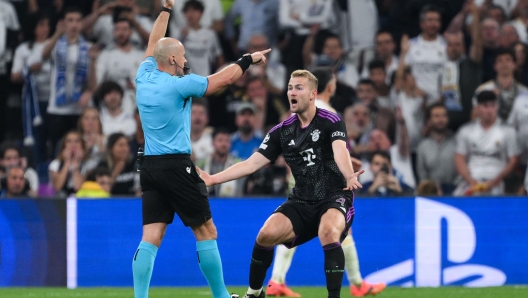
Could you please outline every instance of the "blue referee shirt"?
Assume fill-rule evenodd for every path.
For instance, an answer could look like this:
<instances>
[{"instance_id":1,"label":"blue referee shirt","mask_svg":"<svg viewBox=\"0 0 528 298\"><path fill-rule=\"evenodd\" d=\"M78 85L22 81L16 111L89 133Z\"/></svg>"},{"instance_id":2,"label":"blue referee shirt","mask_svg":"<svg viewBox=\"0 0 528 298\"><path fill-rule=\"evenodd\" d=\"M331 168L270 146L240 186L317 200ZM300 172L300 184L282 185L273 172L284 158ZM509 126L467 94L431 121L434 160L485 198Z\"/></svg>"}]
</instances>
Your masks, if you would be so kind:
<instances>
[{"instance_id":1,"label":"blue referee shirt","mask_svg":"<svg viewBox=\"0 0 528 298\"><path fill-rule=\"evenodd\" d=\"M182 77L174 76L158 70L156 60L152 57L147 57L141 64L138 70L136 78L136 99L145 139L145 155L184 154L191 154L190 125L192 97L201 97L205 94L208 84L208 78L192 74L186 75Z\"/></svg>"}]
</instances>

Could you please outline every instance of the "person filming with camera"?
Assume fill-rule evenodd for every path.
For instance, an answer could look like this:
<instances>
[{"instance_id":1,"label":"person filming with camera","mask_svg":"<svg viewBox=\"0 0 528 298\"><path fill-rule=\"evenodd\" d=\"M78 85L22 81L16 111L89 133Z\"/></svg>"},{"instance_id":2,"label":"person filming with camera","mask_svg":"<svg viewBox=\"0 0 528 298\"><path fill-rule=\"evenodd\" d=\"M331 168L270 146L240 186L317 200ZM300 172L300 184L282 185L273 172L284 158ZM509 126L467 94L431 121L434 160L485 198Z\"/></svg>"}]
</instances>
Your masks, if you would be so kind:
<instances>
[{"instance_id":1,"label":"person filming with camera","mask_svg":"<svg viewBox=\"0 0 528 298\"><path fill-rule=\"evenodd\" d=\"M373 180L363 183L363 188L359 190L365 194L373 196L398 196L413 195L413 189L402 181L397 172L392 168L390 154L386 151L376 151L372 153L370 160L370 169L374 176Z\"/></svg>"}]
</instances>

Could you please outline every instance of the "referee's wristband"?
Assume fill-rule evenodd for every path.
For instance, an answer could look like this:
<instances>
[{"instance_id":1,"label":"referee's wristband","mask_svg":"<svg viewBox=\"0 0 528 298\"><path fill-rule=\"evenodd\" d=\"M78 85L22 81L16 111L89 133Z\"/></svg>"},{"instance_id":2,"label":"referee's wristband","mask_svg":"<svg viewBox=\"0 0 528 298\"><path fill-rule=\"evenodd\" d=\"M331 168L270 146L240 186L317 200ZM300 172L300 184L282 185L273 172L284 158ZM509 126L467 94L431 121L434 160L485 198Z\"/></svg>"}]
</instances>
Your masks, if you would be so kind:
<instances>
[{"instance_id":1,"label":"referee's wristband","mask_svg":"<svg viewBox=\"0 0 528 298\"><path fill-rule=\"evenodd\" d=\"M164 6L161 6L160 12L163 12L164 11L169 13L170 15L172 11L172 9L170 9Z\"/></svg>"},{"instance_id":2,"label":"referee's wristband","mask_svg":"<svg viewBox=\"0 0 528 298\"><path fill-rule=\"evenodd\" d=\"M243 73L249 68L253 61L252 57L248 54L243 56L235 62L235 63L241 67Z\"/></svg>"}]
</instances>

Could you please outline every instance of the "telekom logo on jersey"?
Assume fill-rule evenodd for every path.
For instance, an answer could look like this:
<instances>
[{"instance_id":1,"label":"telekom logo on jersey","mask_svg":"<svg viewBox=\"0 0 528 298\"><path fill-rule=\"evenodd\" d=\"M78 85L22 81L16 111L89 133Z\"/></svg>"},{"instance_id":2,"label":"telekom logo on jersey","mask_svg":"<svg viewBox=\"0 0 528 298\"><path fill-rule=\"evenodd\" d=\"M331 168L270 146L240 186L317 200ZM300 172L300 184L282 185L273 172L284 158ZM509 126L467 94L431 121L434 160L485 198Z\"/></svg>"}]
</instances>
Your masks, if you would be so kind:
<instances>
[{"instance_id":1,"label":"telekom logo on jersey","mask_svg":"<svg viewBox=\"0 0 528 298\"><path fill-rule=\"evenodd\" d=\"M299 152L303 157L303 160L308 162L307 165L307 166L311 166L316 164L311 160L316 158L316 155L313 154L313 148L312 148Z\"/></svg>"},{"instance_id":2,"label":"telekom logo on jersey","mask_svg":"<svg viewBox=\"0 0 528 298\"><path fill-rule=\"evenodd\" d=\"M506 281L506 274L498 269L489 266L478 264L462 264L472 258L476 248L476 234L472 220L462 211L451 206L423 198L416 198L415 221L415 259L409 259L373 273L364 278L372 282L385 282L389 284L414 275L416 280L405 283L401 286L433 287L452 284L470 277L477 277L463 284L470 287L493 286L503 285ZM447 224L447 248L445 253L449 262L458 264L446 268L442 267L442 223L443 219Z\"/></svg>"}]
</instances>

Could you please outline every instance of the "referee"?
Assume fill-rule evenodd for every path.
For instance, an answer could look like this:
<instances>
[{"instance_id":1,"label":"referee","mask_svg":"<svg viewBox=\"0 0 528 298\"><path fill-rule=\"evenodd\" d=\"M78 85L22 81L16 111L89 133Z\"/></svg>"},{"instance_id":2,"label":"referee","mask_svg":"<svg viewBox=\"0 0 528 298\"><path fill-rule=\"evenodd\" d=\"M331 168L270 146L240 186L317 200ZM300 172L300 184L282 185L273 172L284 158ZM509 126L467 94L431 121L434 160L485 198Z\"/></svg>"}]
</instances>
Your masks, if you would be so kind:
<instances>
[{"instance_id":1,"label":"referee","mask_svg":"<svg viewBox=\"0 0 528 298\"><path fill-rule=\"evenodd\" d=\"M186 62L184 46L178 40L171 38L164 38L174 0L166 0L151 32L144 60L138 70L136 78L137 90L136 98L145 138L145 156L141 166L143 234L140 244L133 257L134 292L136 298L148 297L148 290L157 251L165 234L167 225L173 222L175 212L186 226L190 226L197 240L196 247L199 265L210 287L215 298L231 298L224 284L221 260L216 241L217 235L216 227L213 223L205 184L199 176L191 160L190 123L192 97L201 97L211 95L234 82L253 64L261 64L266 62L265 55L270 49L245 55L235 63L208 77L185 73L184 66Z\"/></svg>"}]
</instances>

